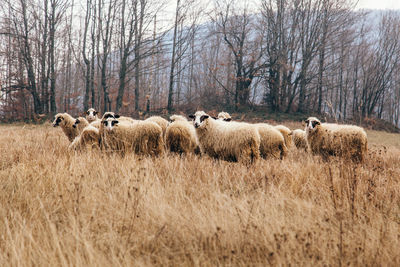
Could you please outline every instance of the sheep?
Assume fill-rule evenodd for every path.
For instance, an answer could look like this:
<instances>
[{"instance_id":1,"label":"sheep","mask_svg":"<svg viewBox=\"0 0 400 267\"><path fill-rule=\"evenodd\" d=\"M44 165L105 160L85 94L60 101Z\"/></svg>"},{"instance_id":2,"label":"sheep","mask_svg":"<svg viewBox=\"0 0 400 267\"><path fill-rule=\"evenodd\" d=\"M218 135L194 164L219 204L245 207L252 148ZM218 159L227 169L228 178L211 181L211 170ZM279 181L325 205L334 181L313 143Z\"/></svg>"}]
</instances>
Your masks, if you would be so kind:
<instances>
[{"instance_id":1,"label":"sheep","mask_svg":"<svg viewBox=\"0 0 400 267\"><path fill-rule=\"evenodd\" d=\"M89 108L86 112L86 120L90 123L99 119L97 115L98 114L98 110L97 112L94 108Z\"/></svg>"},{"instance_id":2,"label":"sheep","mask_svg":"<svg viewBox=\"0 0 400 267\"><path fill-rule=\"evenodd\" d=\"M53 122L53 127L55 127L60 126L62 130L67 137L70 142L72 142L79 134L79 132L77 128L72 126L75 124L75 120L72 116L67 113L59 113L55 115L55 118Z\"/></svg>"},{"instance_id":3,"label":"sheep","mask_svg":"<svg viewBox=\"0 0 400 267\"><path fill-rule=\"evenodd\" d=\"M137 121L133 123L124 120L116 119L112 117L108 117L107 119L102 120L99 132L101 137L101 148L113 151L118 151L123 155L127 152L132 152L139 155L146 155L155 156L163 154L164 150L164 142L162 136L162 128L155 123L147 121Z\"/></svg>"},{"instance_id":4,"label":"sheep","mask_svg":"<svg viewBox=\"0 0 400 267\"><path fill-rule=\"evenodd\" d=\"M165 136L167 149L172 152L176 152L181 154L184 153L194 153L198 154L200 151L196 135L195 129L192 123L190 122L184 117L180 115L172 115L170 118L171 122L168 126L166 130L166 134Z\"/></svg>"},{"instance_id":5,"label":"sheep","mask_svg":"<svg viewBox=\"0 0 400 267\"><path fill-rule=\"evenodd\" d=\"M180 121L189 122L191 124L186 118L187 117L183 117L185 116L175 114L175 115L170 116L170 120L171 124L173 122Z\"/></svg>"},{"instance_id":6,"label":"sheep","mask_svg":"<svg viewBox=\"0 0 400 267\"><path fill-rule=\"evenodd\" d=\"M274 126L282 135L284 138L286 147L289 148L292 146L291 130L287 127L283 125L276 125L278 126Z\"/></svg>"},{"instance_id":7,"label":"sheep","mask_svg":"<svg viewBox=\"0 0 400 267\"><path fill-rule=\"evenodd\" d=\"M69 150L73 150L92 149L99 149L100 140L100 136L99 129L95 127L90 124L88 124L82 131L80 135L76 137L69 147Z\"/></svg>"},{"instance_id":8,"label":"sheep","mask_svg":"<svg viewBox=\"0 0 400 267\"><path fill-rule=\"evenodd\" d=\"M123 116L118 115L120 114L116 114L113 112L105 112L102 117L101 121L106 120L106 119L111 117L112 118L118 119L120 121L125 121L133 123L137 122L139 120L132 119L134 118Z\"/></svg>"},{"instance_id":9,"label":"sheep","mask_svg":"<svg viewBox=\"0 0 400 267\"><path fill-rule=\"evenodd\" d=\"M232 119L229 113L227 112L222 111L222 112L219 113L217 119L220 120L227 121L231 121Z\"/></svg>"},{"instance_id":10,"label":"sheep","mask_svg":"<svg viewBox=\"0 0 400 267\"><path fill-rule=\"evenodd\" d=\"M99 119L93 120L95 121L89 122L86 118L80 117L78 117L75 121L73 127L77 127L79 131L79 133L82 132L83 129L89 125L90 125L98 129L100 128L101 120Z\"/></svg>"},{"instance_id":11,"label":"sheep","mask_svg":"<svg viewBox=\"0 0 400 267\"><path fill-rule=\"evenodd\" d=\"M266 158L272 157L282 159L287 155L287 149L284 138L280 131L273 126L266 123L257 123L255 125L259 133L260 137L260 153L261 157Z\"/></svg>"},{"instance_id":12,"label":"sheep","mask_svg":"<svg viewBox=\"0 0 400 267\"><path fill-rule=\"evenodd\" d=\"M362 162L367 154L367 135L363 128L357 126L351 125L325 124L321 123L316 117L309 117L306 121L306 129L305 127L307 141L310 151L314 154L320 154L325 160L330 156L337 156L345 158L349 158L355 162Z\"/></svg>"},{"instance_id":13,"label":"sheep","mask_svg":"<svg viewBox=\"0 0 400 267\"><path fill-rule=\"evenodd\" d=\"M251 163L259 159L260 153L259 149L260 145L260 136L256 128L257 127L250 127L246 124L225 122L223 121L215 120L203 111L198 111L193 115L188 116L193 119L193 125L194 125L198 140L200 149L202 154L207 154L212 157L229 161L235 161L245 163Z\"/></svg>"},{"instance_id":14,"label":"sheep","mask_svg":"<svg viewBox=\"0 0 400 267\"><path fill-rule=\"evenodd\" d=\"M166 130L168 125L168 121L160 116L152 116L144 120L146 121L150 121L154 122L159 125L162 129L163 133L163 137L165 137Z\"/></svg>"},{"instance_id":15,"label":"sheep","mask_svg":"<svg viewBox=\"0 0 400 267\"><path fill-rule=\"evenodd\" d=\"M287 148L284 136L279 129L280 129L287 134L288 130L290 134L290 130L285 126L279 127L275 127L265 123L259 123L255 125L259 133L260 137L260 156L264 158L268 158L271 156L275 158L279 158L282 159L287 153ZM230 122L232 119L228 112L220 112L218 115L218 120Z\"/></svg>"},{"instance_id":16,"label":"sheep","mask_svg":"<svg viewBox=\"0 0 400 267\"><path fill-rule=\"evenodd\" d=\"M78 117L75 121L73 125L71 126L77 129L78 131L78 135L82 133L83 129L89 125L89 122L85 119L87 118L82 117Z\"/></svg>"},{"instance_id":17,"label":"sheep","mask_svg":"<svg viewBox=\"0 0 400 267\"><path fill-rule=\"evenodd\" d=\"M307 144L306 133L304 130L300 129L295 129L297 130L293 130L291 135L292 139L292 143L296 146L297 149L303 149L307 151L308 146Z\"/></svg>"}]
</instances>

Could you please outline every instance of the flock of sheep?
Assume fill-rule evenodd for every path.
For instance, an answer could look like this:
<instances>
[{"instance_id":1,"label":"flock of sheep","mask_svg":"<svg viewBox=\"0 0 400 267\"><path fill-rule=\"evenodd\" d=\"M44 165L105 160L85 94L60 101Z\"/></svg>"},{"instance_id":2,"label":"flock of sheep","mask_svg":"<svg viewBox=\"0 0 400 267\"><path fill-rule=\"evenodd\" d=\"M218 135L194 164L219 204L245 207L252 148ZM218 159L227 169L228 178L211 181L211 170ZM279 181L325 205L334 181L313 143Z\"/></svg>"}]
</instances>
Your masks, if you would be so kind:
<instances>
[{"instance_id":1,"label":"flock of sheep","mask_svg":"<svg viewBox=\"0 0 400 267\"><path fill-rule=\"evenodd\" d=\"M99 120L97 111L90 107L85 117L74 118L67 113L60 113L55 116L53 127L60 126L71 143L69 149L74 150L97 149L124 154L129 153L134 153L139 155L156 156L163 154L166 150L178 153L185 153L206 154L211 157L224 160L241 162L247 164L251 163L260 158L276 158L281 159L288 153L288 149L294 144L296 148L305 150L321 156L326 159L330 156L349 158L356 162L362 162L367 153L367 136L363 128L352 125L343 125L328 123L321 123L316 117L311 117L306 120L305 130L297 129L292 131L283 125L273 126L266 123L253 124L244 122L234 121L228 113L220 112L217 117L213 117L202 111L198 111L189 117L191 121L180 115L172 115L169 122L160 116L153 116L145 120L138 120L128 117L120 116L112 112L106 112Z\"/></svg>"}]
</instances>

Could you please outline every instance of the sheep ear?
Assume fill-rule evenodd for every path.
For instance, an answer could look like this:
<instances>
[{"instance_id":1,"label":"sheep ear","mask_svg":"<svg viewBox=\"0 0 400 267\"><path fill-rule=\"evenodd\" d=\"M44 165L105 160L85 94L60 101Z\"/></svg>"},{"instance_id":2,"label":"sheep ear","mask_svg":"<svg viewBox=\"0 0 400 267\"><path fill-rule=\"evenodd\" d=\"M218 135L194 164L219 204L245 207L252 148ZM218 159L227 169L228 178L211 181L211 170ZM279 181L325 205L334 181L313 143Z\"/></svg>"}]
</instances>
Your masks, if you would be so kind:
<instances>
[{"instance_id":1,"label":"sheep ear","mask_svg":"<svg viewBox=\"0 0 400 267\"><path fill-rule=\"evenodd\" d=\"M320 122L319 121L315 121L316 126L317 125L320 125Z\"/></svg>"},{"instance_id":2,"label":"sheep ear","mask_svg":"<svg viewBox=\"0 0 400 267\"><path fill-rule=\"evenodd\" d=\"M216 120L219 118L212 116L213 119Z\"/></svg>"},{"instance_id":3,"label":"sheep ear","mask_svg":"<svg viewBox=\"0 0 400 267\"><path fill-rule=\"evenodd\" d=\"M191 114L188 116L190 119L194 119L195 117L195 115L193 114Z\"/></svg>"},{"instance_id":4,"label":"sheep ear","mask_svg":"<svg viewBox=\"0 0 400 267\"><path fill-rule=\"evenodd\" d=\"M223 120L228 122L232 120L231 118L226 118Z\"/></svg>"},{"instance_id":5,"label":"sheep ear","mask_svg":"<svg viewBox=\"0 0 400 267\"><path fill-rule=\"evenodd\" d=\"M114 118L120 118L120 115L119 114L115 114Z\"/></svg>"},{"instance_id":6,"label":"sheep ear","mask_svg":"<svg viewBox=\"0 0 400 267\"><path fill-rule=\"evenodd\" d=\"M80 123L80 120L78 119L76 119L75 123L78 124Z\"/></svg>"},{"instance_id":7,"label":"sheep ear","mask_svg":"<svg viewBox=\"0 0 400 267\"><path fill-rule=\"evenodd\" d=\"M94 111L93 114L96 115L98 114L98 111Z\"/></svg>"}]
</instances>

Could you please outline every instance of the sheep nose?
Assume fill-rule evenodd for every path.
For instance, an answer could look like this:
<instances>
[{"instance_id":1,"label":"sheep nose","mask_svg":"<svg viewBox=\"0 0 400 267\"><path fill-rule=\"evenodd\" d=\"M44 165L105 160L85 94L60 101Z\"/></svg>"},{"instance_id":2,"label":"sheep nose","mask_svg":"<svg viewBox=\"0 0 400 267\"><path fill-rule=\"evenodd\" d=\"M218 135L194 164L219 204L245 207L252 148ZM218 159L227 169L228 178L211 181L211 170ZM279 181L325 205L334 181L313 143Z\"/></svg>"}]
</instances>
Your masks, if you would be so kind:
<instances>
[{"instance_id":1,"label":"sheep nose","mask_svg":"<svg viewBox=\"0 0 400 267\"><path fill-rule=\"evenodd\" d=\"M199 126L198 122L197 124L196 122L194 126L196 127L194 128L196 128L200 127Z\"/></svg>"}]
</instances>

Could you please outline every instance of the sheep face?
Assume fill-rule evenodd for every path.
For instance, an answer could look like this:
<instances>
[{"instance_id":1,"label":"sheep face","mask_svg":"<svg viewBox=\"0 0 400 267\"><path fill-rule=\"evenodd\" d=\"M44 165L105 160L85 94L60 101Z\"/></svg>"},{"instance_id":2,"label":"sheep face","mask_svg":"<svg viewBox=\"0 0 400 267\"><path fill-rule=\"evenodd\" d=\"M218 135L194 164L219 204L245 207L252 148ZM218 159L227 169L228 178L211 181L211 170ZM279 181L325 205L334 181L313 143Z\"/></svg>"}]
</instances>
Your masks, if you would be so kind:
<instances>
[{"instance_id":1,"label":"sheep face","mask_svg":"<svg viewBox=\"0 0 400 267\"><path fill-rule=\"evenodd\" d=\"M78 119L76 119L74 124L72 126L73 128L77 128L77 126L80 122L80 120Z\"/></svg>"},{"instance_id":2,"label":"sheep face","mask_svg":"<svg viewBox=\"0 0 400 267\"><path fill-rule=\"evenodd\" d=\"M55 117L55 118L53 122L53 127L61 126L60 125L60 124L63 120L64 122L64 118L62 114L57 114Z\"/></svg>"},{"instance_id":3,"label":"sheep face","mask_svg":"<svg viewBox=\"0 0 400 267\"><path fill-rule=\"evenodd\" d=\"M113 118L110 117L108 118L107 119L102 121L104 128L107 132L112 132L115 127L119 122L119 121Z\"/></svg>"},{"instance_id":4,"label":"sheep face","mask_svg":"<svg viewBox=\"0 0 400 267\"><path fill-rule=\"evenodd\" d=\"M112 118L116 119L120 117L120 115L116 114L113 112L105 112L103 115L102 120L107 120L108 118Z\"/></svg>"},{"instance_id":5,"label":"sheep face","mask_svg":"<svg viewBox=\"0 0 400 267\"><path fill-rule=\"evenodd\" d=\"M97 115L98 113L95 109L91 108L89 109L88 109L86 113L86 117L88 121L93 121L97 119Z\"/></svg>"},{"instance_id":6,"label":"sheep face","mask_svg":"<svg viewBox=\"0 0 400 267\"><path fill-rule=\"evenodd\" d=\"M198 111L193 115L188 116L193 119L193 124L195 128L204 128L207 124L208 120L210 117L209 115L202 111Z\"/></svg>"},{"instance_id":7,"label":"sheep face","mask_svg":"<svg viewBox=\"0 0 400 267\"><path fill-rule=\"evenodd\" d=\"M229 113L225 112L221 112L218 114L218 118L216 119L223 121L231 121L232 119Z\"/></svg>"},{"instance_id":8,"label":"sheep face","mask_svg":"<svg viewBox=\"0 0 400 267\"><path fill-rule=\"evenodd\" d=\"M309 132L313 132L317 129L318 125L321 125L321 123L318 119L314 117L312 117L308 118L305 122L306 123L306 127L305 131Z\"/></svg>"}]
</instances>

